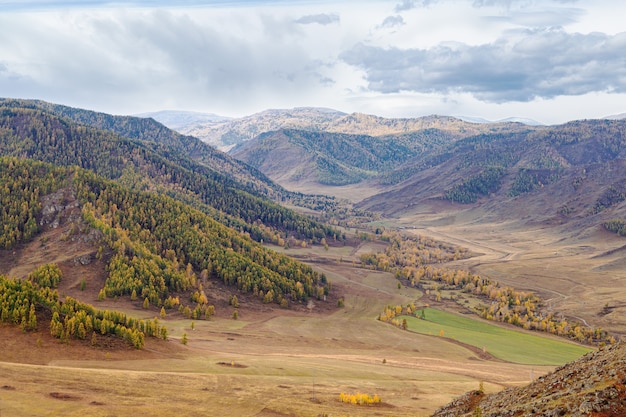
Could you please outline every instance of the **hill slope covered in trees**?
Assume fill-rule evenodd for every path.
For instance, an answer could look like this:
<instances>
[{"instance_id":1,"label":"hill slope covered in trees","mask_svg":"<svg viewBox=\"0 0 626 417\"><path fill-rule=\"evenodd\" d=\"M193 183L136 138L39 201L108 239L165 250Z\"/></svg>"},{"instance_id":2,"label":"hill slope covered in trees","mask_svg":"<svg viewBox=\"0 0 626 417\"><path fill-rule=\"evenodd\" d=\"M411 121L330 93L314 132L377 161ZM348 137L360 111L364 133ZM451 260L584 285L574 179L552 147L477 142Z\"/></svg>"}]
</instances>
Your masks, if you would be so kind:
<instances>
[{"instance_id":1,"label":"hill slope covered in trees","mask_svg":"<svg viewBox=\"0 0 626 417\"><path fill-rule=\"evenodd\" d=\"M21 101L7 101L5 106L0 103L0 154L35 159L63 166L77 165L101 175L138 189L163 192L199 208L225 224L245 230L257 239L270 237L258 226L262 224L282 233L293 234L299 237L318 240L336 234L331 229L265 198L269 194L276 192L274 196L279 199L290 194L269 182L273 188L265 188L261 192L255 182L245 180L226 169L225 173L217 167L202 162L207 156L199 156L197 160L189 156L208 149L216 155L214 159L220 158L231 166L244 166L240 163L230 163L232 159L212 149L196 139L179 135L150 120L131 118L116 119L107 115L61 107L63 112L72 113L76 119L89 119L91 124L101 124L117 131L130 130L137 139L126 137L113 132L88 126L39 108L49 106L42 102L26 102L26 108L20 105ZM314 199L316 204L325 207L334 203L330 199Z\"/></svg>"},{"instance_id":2,"label":"hill slope covered in trees","mask_svg":"<svg viewBox=\"0 0 626 417\"><path fill-rule=\"evenodd\" d=\"M0 249L9 249L35 238L45 225L41 202L44 197L61 191L74 198L81 217L63 220L71 223L64 239L68 240L91 229L98 238L96 258L106 262L107 276L98 298L121 297L144 300L144 309L151 305L168 309L179 307L188 318L200 319L209 318L215 311L202 287L216 281L249 294L265 303L277 303L284 307L305 301L310 297L322 298L330 292L330 284L326 278L305 265L268 249L241 233L225 226L201 211L171 197L151 192L137 191L98 176L91 171L76 167L65 168L27 159L0 156L0 233ZM60 270L54 265L41 265L45 270L31 280L39 284L34 287L3 276L1 285L11 290L3 291L8 298L4 304L1 321L21 325L25 331L36 329L36 311L43 311L51 320L51 331L55 337L84 339L94 328L102 334L112 333L125 338L137 347L142 347L144 334L166 337L151 326L121 317L114 319L74 300L59 301L59 297L44 288L54 288L62 278Z\"/></svg>"},{"instance_id":3,"label":"hill slope covered in trees","mask_svg":"<svg viewBox=\"0 0 626 417\"><path fill-rule=\"evenodd\" d=\"M379 181L387 186L387 191L362 202L362 207L394 213L410 210L411 206L436 199L465 204L479 203L489 208L508 210L522 202L533 208L538 204L537 219L549 217L566 221L616 209L624 199L626 176L624 161L626 154L626 123L622 121L600 120L574 121L560 126L528 128L524 131L496 134L483 134L462 139L450 144L444 148L429 150L380 177ZM393 204L394 199L404 204Z\"/></svg>"}]
</instances>

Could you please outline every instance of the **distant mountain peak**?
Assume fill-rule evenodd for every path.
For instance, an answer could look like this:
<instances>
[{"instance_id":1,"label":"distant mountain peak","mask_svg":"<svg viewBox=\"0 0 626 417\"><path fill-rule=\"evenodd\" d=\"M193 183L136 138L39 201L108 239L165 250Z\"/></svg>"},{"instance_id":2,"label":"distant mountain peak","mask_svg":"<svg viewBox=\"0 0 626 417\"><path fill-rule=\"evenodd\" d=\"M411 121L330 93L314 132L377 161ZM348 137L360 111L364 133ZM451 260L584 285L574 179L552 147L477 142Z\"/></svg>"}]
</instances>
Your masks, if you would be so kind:
<instances>
[{"instance_id":1,"label":"distant mountain peak","mask_svg":"<svg viewBox=\"0 0 626 417\"><path fill-rule=\"evenodd\" d=\"M626 112L624 113L622 113L609 116L603 117L603 119L614 120L619 120L626 119Z\"/></svg>"},{"instance_id":2,"label":"distant mountain peak","mask_svg":"<svg viewBox=\"0 0 626 417\"><path fill-rule=\"evenodd\" d=\"M458 119L472 123L484 124L497 123L519 123L530 126L543 126L544 124L535 120L529 118L517 117L513 116L502 119L496 121L492 121L481 117L463 116L454 116Z\"/></svg>"},{"instance_id":3,"label":"distant mountain peak","mask_svg":"<svg viewBox=\"0 0 626 417\"><path fill-rule=\"evenodd\" d=\"M134 115L135 117L144 118L151 118L173 130L180 130L187 126L205 123L217 123L231 120L231 118L210 113L206 113L190 111L172 110L162 110L160 111L143 113Z\"/></svg>"}]
</instances>

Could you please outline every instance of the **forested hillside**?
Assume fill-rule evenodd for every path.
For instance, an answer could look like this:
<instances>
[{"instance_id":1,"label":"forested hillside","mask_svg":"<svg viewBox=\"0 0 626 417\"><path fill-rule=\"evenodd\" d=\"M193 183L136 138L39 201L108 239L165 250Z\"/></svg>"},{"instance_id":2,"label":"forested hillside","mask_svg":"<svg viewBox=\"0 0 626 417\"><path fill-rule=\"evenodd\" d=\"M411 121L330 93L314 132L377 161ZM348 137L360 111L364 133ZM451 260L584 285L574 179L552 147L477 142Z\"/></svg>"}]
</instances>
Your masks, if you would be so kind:
<instances>
[{"instance_id":1,"label":"forested hillside","mask_svg":"<svg viewBox=\"0 0 626 417\"><path fill-rule=\"evenodd\" d=\"M121 297L144 300L144 308L153 305L167 309L178 308L189 318L200 319L209 318L215 311L202 287L216 280L253 296L265 303L277 303L284 307L315 297L320 298L329 293L330 285L326 278L305 265L265 248L245 235L221 224L204 213L170 197L156 193L132 190L118 183L99 177L91 171L76 167L64 168L27 159L1 157L0 162L1 203L0 208L0 249L12 248L35 237L40 230L41 198L60 189L68 189L76 196L82 216L80 222L72 224L67 238L88 226L100 236L96 257L106 260L107 277L98 299ZM52 320L51 331L55 337L84 339L94 328L104 334L113 333L124 338L137 347L143 346L143 334L165 337L156 324L150 325L122 317L117 319L74 300L59 302L58 296L40 288L54 288L62 278L58 269L51 265L40 271L31 286L3 277L0 285L12 288L15 294L5 291L11 302L2 313L2 321L21 324L25 330L35 329L36 311L47 311Z\"/></svg>"},{"instance_id":2,"label":"forested hillside","mask_svg":"<svg viewBox=\"0 0 626 417\"><path fill-rule=\"evenodd\" d=\"M111 132L125 138L145 142L151 142L165 146L157 148L172 155L172 149L190 159L205 166L219 174L221 182L227 177L230 183L235 182L238 187L255 194L276 199L285 198L289 196L288 192L267 178L264 174L209 146L195 137L182 135L170 129L150 118L144 118L128 116L118 116L60 105L36 100L0 99L0 108L25 109L31 109L36 110L66 119L77 124Z\"/></svg>"},{"instance_id":3,"label":"forested hillside","mask_svg":"<svg viewBox=\"0 0 626 417\"><path fill-rule=\"evenodd\" d=\"M297 181L301 178L314 179L321 184L330 185L342 185L356 183L388 171L416 156L423 151L443 144L455 138L445 131L434 129L395 136L385 136L379 137L363 135L283 129L278 131L265 133L251 141L246 142L231 151L232 155L273 177Z\"/></svg>"},{"instance_id":4,"label":"forested hillside","mask_svg":"<svg viewBox=\"0 0 626 417\"><path fill-rule=\"evenodd\" d=\"M223 223L247 231L257 239L266 239L270 237L259 225L264 225L279 232L316 240L337 234L332 229L257 195L253 185L243 184L238 180L190 158L175 143L169 144L129 139L110 132L75 123L65 118L34 108L16 107L14 101L7 107L0 106L0 155L9 155L40 160L63 166L76 165L134 188L163 192L197 207Z\"/></svg>"}]
</instances>

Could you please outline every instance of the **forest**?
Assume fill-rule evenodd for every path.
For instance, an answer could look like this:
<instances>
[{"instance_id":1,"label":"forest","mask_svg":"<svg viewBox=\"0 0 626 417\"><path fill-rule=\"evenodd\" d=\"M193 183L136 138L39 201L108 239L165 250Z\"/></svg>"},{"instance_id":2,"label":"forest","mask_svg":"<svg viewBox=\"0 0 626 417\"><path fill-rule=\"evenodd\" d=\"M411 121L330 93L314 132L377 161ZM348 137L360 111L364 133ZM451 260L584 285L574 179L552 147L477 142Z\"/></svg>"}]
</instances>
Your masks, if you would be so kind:
<instances>
[{"instance_id":1,"label":"forest","mask_svg":"<svg viewBox=\"0 0 626 417\"><path fill-rule=\"evenodd\" d=\"M0 237L0 248L7 249L34 238L40 230L41 197L63 188L73 189L80 204L82 221L101 236L97 256L107 261L107 277L99 299L121 296L144 299L144 306L152 305L166 309L178 308L188 318L208 320L215 310L202 288L215 279L244 293L250 293L264 303L275 303L285 307L292 303L304 302L310 297L320 298L329 293L332 284L322 275L303 264L266 248L249 237L248 233L227 227L203 212L164 194L135 190L76 166L66 168L42 162L12 157L0 157L0 181L2 185L0 215L3 233ZM166 338L168 333L156 323L144 323L121 316L102 313L73 299L60 300L52 293L62 277L57 267L47 266L32 273L28 280L29 284L3 276L4 285L12 291L2 303L2 320L19 325L26 331L34 330L37 318L33 311L48 310L52 335L65 341L73 338L84 339L93 331L118 336L136 347L143 347L145 335ZM77 234L83 226L72 227Z\"/></svg>"},{"instance_id":2,"label":"forest","mask_svg":"<svg viewBox=\"0 0 626 417\"><path fill-rule=\"evenodd\" d=\"M115 133L77 124L72 121L38 109L10 106L0 107L0 155L18 156L52 163L61 166L79 166L107 178L117 180L131 187L164 193L189 204L195 204L217 220L246 231L258 240L272 238L264 230L258 227L260 223L278 232L316 241L338 235L337 231L310 218L297 213L265 198L262 193L256 193L254 184L247 181L242 183L182 154L177 148L155 142L138 141L119 136ZM303 201L302 196L294 195L294 200ZM326 199L323 206L328 206Z\"/></svg>"}]
</instances>

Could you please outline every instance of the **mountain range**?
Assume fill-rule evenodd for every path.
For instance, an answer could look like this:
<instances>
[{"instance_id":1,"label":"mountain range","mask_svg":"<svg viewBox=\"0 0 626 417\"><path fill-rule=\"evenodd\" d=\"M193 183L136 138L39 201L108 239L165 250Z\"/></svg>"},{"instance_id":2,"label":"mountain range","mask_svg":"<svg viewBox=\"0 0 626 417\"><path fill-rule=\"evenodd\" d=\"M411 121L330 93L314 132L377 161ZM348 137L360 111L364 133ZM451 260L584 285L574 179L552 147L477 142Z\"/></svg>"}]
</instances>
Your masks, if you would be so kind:
<instances>
[{"instance_id":1,"label":"mountain range","mask_svg":"<svg viewBox=\"0 0 626 417\"><path fill-rule=\"evenodd\" d=\"M270 111L245 118L228 121L229 132L240 132L239 143L230 150L230 154L257 169L288 189L314 191L342 197L346 186L350 186L352 195L362 195L357 207L394 216L408 215L417 208L442 203L470 210L477 207L513 220L525 218L520 211L525 206L533 208L532 222L556 225L575 222L582 228L625 215L626 171L622 162L625 148L626 122L618 117L607 119L574 121L561 125L545 126L516 123L473 123L449 117L433 116L414 119L387 119L373 116L294 108L293 112Z\"/></svg>"}]
</instances>

